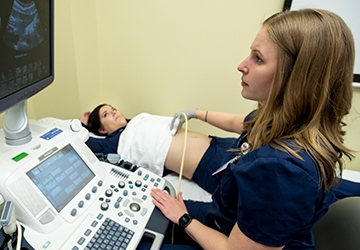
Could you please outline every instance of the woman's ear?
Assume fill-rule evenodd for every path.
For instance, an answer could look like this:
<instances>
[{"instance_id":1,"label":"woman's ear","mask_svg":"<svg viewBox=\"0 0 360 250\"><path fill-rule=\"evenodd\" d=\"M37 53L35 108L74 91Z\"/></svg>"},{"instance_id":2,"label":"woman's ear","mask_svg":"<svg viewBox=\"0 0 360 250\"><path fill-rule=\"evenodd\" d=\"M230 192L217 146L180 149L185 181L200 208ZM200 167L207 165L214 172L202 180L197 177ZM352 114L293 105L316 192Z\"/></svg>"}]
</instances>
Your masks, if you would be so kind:
<instances>
[{"instance_id":1,"label":"woman's ear","mask_svg":"<svg viewBox=\"0 0 360 250\"><path fill-rule=\"evenodd\" d=\"M107 131L105 129L101 128L98 129L99 134L103 135L107 135Z\"/></svg>"}]
</instances>

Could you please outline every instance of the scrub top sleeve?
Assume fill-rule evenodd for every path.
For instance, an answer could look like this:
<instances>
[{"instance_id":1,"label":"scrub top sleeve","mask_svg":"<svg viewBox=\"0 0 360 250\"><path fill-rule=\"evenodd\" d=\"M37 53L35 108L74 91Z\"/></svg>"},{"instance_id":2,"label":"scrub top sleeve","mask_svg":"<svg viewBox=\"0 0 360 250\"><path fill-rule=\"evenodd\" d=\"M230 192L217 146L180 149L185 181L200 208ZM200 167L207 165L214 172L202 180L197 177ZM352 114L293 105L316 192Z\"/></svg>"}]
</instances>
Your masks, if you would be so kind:
<instances>
[{"instance_id":1,"label":"scrub top sleeve","mask_svg":"<svg viewBox=\"0 0 360 250\"><path fill-rule=\"evenodd\" d=\"M259 243L270 246L279 247L287 244L294 235L305 232L311 229L316 206L320 202L322 195L322 191L318 188L317 178L308 173L317 171L305 171L304 166L316 167L312 161L296 164L300 161L290 161L283 158L272 157L274 158L262 157L239 162L238 165L231 164L232 171L234 174L239 189L238 212L237 222L240 229L246 236Z\"/></svg>"}]
</instances>

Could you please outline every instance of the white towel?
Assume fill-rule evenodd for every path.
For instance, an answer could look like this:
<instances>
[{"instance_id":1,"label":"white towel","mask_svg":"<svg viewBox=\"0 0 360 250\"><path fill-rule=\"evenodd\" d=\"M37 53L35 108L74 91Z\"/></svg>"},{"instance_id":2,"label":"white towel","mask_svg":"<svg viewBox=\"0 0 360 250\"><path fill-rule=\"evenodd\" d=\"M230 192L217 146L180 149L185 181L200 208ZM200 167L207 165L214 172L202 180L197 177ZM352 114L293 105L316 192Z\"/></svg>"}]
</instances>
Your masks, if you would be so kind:
<instances>
[{"instance_id":1,"label":"white towel","mask_svg":"<svg viewBox=\"0 0 360 250\"><path fill-rule=\"evenodd\" d=\"M122 159L123 159L151 171L160 176L162 176L166 157L169 150L170 145L172 141L172 137L169 125L173 117L171 117L152 115L146 113L142 113L132 118L120 136L119 140L118 151Z\"/></svg>"}]
</instances>

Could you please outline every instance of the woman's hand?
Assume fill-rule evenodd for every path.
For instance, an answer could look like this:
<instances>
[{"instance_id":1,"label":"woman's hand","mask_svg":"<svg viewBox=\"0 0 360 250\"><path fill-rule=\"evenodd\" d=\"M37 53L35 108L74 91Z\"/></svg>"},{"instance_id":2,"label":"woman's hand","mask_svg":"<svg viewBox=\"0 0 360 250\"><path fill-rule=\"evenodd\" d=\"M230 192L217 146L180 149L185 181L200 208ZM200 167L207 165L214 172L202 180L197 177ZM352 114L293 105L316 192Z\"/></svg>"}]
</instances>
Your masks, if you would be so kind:
<instances>
[{"instance_id":1,"label":"woman's hand","mask_svg":"<svg viewBox=\"0 0 360 250\"><path fill-rule=\"evenodd\" d=\"M88 111L86 112L81 116L79 120L85 125L87 126L88 124L89 115L92 113L89 111Z\"/></svg>"},{"instance_id":2,"label":"woman's hand","mask_svg":"<svg viewBox=\"0 0 360 250\"><path fill-rule=\"evenodd\" d=\"M174 134L182 127L185 122L185 119L183 115L180 116L180 114L184 113L186 116L188 121L189 120L193 118L197 118L196 113L196 109L192 110L189 110L176 112L170 124L170 130L175 132L172 133Z\"/></svg>"},{"instance_id":3,"label":"woman's hand","mask_svg":"<svg viewBox=\"0 0 360 250\"><path fill-rule=\"evenodd\" d=\"M184 202L182 197L182 193L180 192L177 199L171 196L167 193L160 189L155 188L151 190L151 195L153 198L153 204L160 209L163 214L170 220L174 223L178 224L178 220L183 214L187 213L187 210Z\"/></svg>"}]
</instances>

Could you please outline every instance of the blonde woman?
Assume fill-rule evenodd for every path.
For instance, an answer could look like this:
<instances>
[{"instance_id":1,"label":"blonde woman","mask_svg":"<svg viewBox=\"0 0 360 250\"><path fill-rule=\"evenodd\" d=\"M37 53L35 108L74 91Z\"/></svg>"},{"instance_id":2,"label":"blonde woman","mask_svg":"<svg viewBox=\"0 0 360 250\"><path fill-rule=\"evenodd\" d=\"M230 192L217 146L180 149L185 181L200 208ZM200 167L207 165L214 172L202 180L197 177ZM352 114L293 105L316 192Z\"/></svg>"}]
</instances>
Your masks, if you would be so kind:
<instances>
[{"instance_id":1,"label":"blonde woman","mask_svg":"<svg viewBox=\"0 0 360 250\"><path fill-rule=\"evenodd\" d=\"M181 194L176 199L159 189L152 190L153 203L162 211L165 216L182 228L179 232L185 232L180 242L188 242L189 248L212 249L314 249L312 227L326 212L333 199L330 189L337 181L337 171L341 171L343 167L342 157L352 158L352 152L343 144L344 126L343 118L349 111L352 100L352 88L354 57L354 41L349 28L338 15L324 10L306 9L297 11L281 12L268 18L250 46L250 55L237 67L241 75L241 93L244 98L256 101L259 108L246 117L198 110L195 116L212 124L230 131L241 133L236 146L236 152L228 152L218 170L213 173L219 179L219 186L213 193L213 201L209 203L183 201ZM172 249L171 245L161 249Z\"/></svg>"}]
</instances>

